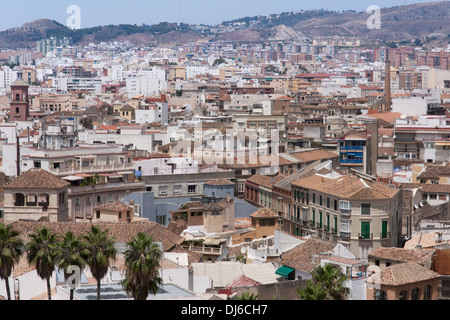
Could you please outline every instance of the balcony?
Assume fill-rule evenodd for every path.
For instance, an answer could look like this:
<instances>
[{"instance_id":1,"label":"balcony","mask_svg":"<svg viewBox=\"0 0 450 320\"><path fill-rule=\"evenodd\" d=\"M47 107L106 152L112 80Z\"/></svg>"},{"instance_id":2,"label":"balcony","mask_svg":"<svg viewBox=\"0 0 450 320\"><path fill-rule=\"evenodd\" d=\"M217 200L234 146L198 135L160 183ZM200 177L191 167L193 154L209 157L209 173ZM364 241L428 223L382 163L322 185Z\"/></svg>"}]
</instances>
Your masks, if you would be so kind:
<instances>
[{"instance_id":1,"label":"balcony","mask_svg":"<svg viewBox=\"0 0 450 320\"><path fill-rule=\"evenodd\" d=\"M340 159L340 163L343 164L358 164L363 165L363 159Z\"/></svg>"},{"instance_id":2,"label":"balcony","mask_svg":"<svg viewBox=\"0 0 450 320\"><path fill-rule=\"evenodd\" d=\"M347 215L347 216L351 215L351 209L340 209L340 213L343 215Z\"/></svg>"},{"instance_id":3,"label":"balcony","mask_svg":"<svg viewBox=\"0 0 450 320\"><path fill-rule=\"evenodd\" d=\"M311 220L309 223L309 225L313 230L315 228L315 224L314 221Z\"/></svg>"},{"instance_id":4,"label":"balcony","mask_svg":"<svg viewBox=\"0 0 450 320\"><path fill-rule=\"evenodd\" d=\"M387 239L391 238L390 232L384 232L380 233L380 239Z\"/></svg>"},{"instance_id":5,"label":"balcony","mask_svg":"<svg viewBox=\"0 0 450 320\"><path fill-rule=\"evenodd\" d=\"M89 174L89 173L93 174L97 173L106 172L126 170L130 170L134 171L135 167L134 163L128 163L124 164L120 164L100 165L88 166L84 167L84 166L75 167L61 168L50 168L49 171L53 174L61 176L66 175L72 175L78 173L85 173Z\"/></svg>"},{"instance_id":6,"label":"balcony","mask_svg":"<svg viewBox=\"0 0 450 320\"><path fill-rule=\"evenodd\" d=\"M343 238L349 238L351 237L351 233L349 232L340 231L340 237Z\"/></svg>"},{"instance_id":7,"label":"balcony","mask_svg":"<svg viewBox=\"0 0 450 320\"><path fill-rule=\"evenodd\" d=\"M358 233L358 239L361 240L372 240L373 238L373 233Z\"/></svg>"},{"instance_id":8,"label":"balcony","mask_svg":"<svg viewBox=\"0 0 450 320\"><path fill-rule=\"evenodd\" d=\"M362 152L363 150L363 146L340 146L340 151L358 151Z\"/></svg>"},{"instance_id":9,"label":"balcony","mask_svg":"<svg viewBox=\"0 0 450 320\"><path fill-rule=\"evenodd\" d=\"M186 249L187 249L192 252L196 252L204 254L220 256L222 252L222 248L213 247L201 246L184 246L181 248Z\"/></svg>"}]
</instances>

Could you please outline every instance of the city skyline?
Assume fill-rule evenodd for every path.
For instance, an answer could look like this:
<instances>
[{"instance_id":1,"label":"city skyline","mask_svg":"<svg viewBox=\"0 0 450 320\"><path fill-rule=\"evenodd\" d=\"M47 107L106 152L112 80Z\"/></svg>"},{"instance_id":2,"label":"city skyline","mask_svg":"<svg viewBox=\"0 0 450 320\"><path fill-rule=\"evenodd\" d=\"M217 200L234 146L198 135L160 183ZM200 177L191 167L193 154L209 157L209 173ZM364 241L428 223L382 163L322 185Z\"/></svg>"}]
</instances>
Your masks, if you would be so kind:
<instances>
[{"instance_id":1,"label":"city skyline","mask_svg":"<svg viewBox=\"0 0 450 320\"><path fill-rule=\"evenodd\" d=\"M85 28L115 24L146 24L150 25L165 22L214 25L230 20L251 16L278 14L284 12L321 9L338 11L347 10L365 11L371 5L376 5L382 8L435 1L406 1L402 0L394 1L353 1L347 0L338 2L326 0L321 0L310 3L305 1L283 0L275 3L265 0L261 1L251 0L240 2L233 0L222 3L218 3L204 0L170 0L163 3L152 1L137 0L126 3L127 7L125 11L123 1L115 0L109 1L107 7L100 1L92 1L80 0L76 2L69 0L58 1L57 5L48 0L39 2L25 1L26 2L8 4L9 13L0 22L0 30L19 27L25 23L36 20L46 18L65 24L68 17L67 8L72 5L78 5L81 10L81 28Z\"/></svg>"}]
</instances>

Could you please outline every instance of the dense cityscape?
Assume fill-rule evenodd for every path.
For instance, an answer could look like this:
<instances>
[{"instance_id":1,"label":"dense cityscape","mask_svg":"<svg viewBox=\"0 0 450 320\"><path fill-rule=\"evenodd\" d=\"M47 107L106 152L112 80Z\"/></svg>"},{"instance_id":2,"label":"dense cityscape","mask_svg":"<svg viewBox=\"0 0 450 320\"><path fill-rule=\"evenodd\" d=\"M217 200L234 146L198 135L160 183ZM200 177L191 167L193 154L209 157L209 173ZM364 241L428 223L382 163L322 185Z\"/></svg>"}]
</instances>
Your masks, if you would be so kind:
<instances>
[{"instance_id":1,"label":"dense cityscape","mask_svg":"<svg viewBox=\"0 0 450 320\"><path fill-rule=\"evenodd\" d=\"M112 41L81 40L62 34L31 41L32 46L0 47L0 300L440 300L450 300L450 45L446 37L438 45L427 38L372 43L360 36L336 35L310 37L293 35L293 27L274 26L283 39L248 40L244 30L296 15L292 13L275 16L240 19L215 26L178 24L166 42L160 39L142 45L118 38ZM182 38L187 29L207 37L203 39ZM240 33L241 38L232 40L209 36Z\"/></svg>"}]
</instances>

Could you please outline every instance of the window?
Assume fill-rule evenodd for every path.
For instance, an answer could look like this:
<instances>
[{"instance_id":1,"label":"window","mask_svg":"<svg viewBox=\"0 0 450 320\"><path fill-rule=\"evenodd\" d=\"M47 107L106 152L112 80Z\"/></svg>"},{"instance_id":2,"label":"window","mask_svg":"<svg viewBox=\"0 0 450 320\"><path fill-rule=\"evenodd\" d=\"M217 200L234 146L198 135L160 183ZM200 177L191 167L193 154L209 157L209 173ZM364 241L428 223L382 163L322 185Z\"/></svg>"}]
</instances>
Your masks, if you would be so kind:
<instances>
[{"instance_id":1,"label":"window","mask_svg":"<svg viewBox=\"0 0 450 320\"><path fill-rule=\"evenodd\" d=\"M363 245L361 246L360 247L360 258L363 259L367 259L369 254L369 249L370 249L368 245Z\"/></svg>"},{"instance_id":2,"label":"window","mask_svg":"<svg viewBox=\"0 0 450 320\"><path fill-rule=\"evenodd\" d=\"M361 204L361 214L366 215L370 215L370 204Z\"/></svg>"},{"instance_id":3,"label":"window","mask_svg":"<svg viewBox=\"0 0 450 320\"><path fill-rule=\"evenodd\" d=\"M321 194L319 197L319 205L322 206L323 204L323 198Z\"/></svg>"},{"instance_id":4,"label":"window","mask_svg":"<svg viewBox=\"0 0 450 320\"><path fill-rule=\"evenodd\" d=\"M88 197L86 199L86 203L88 206L91 202L91 199L92 198Z\"/></svg>"},{"instance_id":5,"label":"window","mask_svg":"<svg viewBox=\"0 0 450 320\"><path fill-rule=\"evenodd\" d=\"M343 232L350 232L350 220L345 220L341 219L340 224L340 231Z\"/></svg>"},{"instance_id":6,"label":"window","mask_svg":"<svg viewBox=\"0 0 450 320\"><path fill-rule=\"evenodd\" d=\"M327 197L327 208L330 208L330 198Z\"/></svg>"},{"instance_id":7,"label":"window","mask_svg":"<svg viewBox=\"0 0 450 320\"><path fill-rule=\"evenodd\" d=\"M312 195L312 201L315 205L316 201L316 195L314 192Z\"/></svg>"},{"instance_id":8,"label":"window","mask_svg":"<svg viewBox=\"0 0 450 320\"><path fill-rule=\"evenodd\" d=\"M41 162L39 161L34 161L34 168L41 168Z\"/></svg>"},{"instance_id":9,"label":"window","mask_svg":"<svg viewBox=\"0 0 450 320\"><path fill-rule=\"evenodd\" d=\"M188 193L195 193L196 191L196 185L189 185L188 188Z\"/></svg>"},{"instance_id":10,"label":"window","mask_svg":"<svg viewBox=\"0 0 450 320\"><path fill-rule=\"evenodd\" d=\"M152 187L146 187L146 191L148 192L152 192Z\"/></svg>"},{"instance_id":11,"label":"window","mask_svg":"<svg viewBox=\"0 0 450 320\"><path fill-rule=\"evenodd\" d=\"M429 196L430 200L436 200L437 198L437 194L430 194Z\"/></svg>"},{"instance_id":12,"label":"window","mask_svg":"<svg viewBox=\"0 0 450 320\"><path fill-rule=\"evenodd\" d=\"M98 203L102 202L102 197L101 196L97 196L97 201Z\"/></svg>"},{"instance_id":13,"label":"window","mask_svg":"<svg viewBox=\"0 0 450 320\"><path fill-rule=\"evenodd\" d=\"M100 219L100 211L96 211L96 218L99 219Z\"/></svg>"},{"instance_id":14,"label":"window","mask_svg":"<svg viewBox=\"0 0 450 320\"><path fill-rule=\"evenodd\" d=\"M362 221L361 224L361 231L360 238L365 239L371 239L370 226L370 222L366 221Z\"/></svg>"},{"instance_id":15,"label":"window","mask_svg":"<svg viewBox=\"0 0 450 320\"><path fill-rule=\"evenodd\" d=\"M338 201L336 200L334 200L334 210L337 211L338 209Z\"/></svg>"},{"instance_id":16,"label":"window","mask_svg":"<svg viewBox=\"0 0 450 320\"><path fill-rule=\"evenodd\" d=\"M418 287L416 287L412 290L411 299L412 300L419 300L419 293L420 291Z\"/></svg>"},{"instance_id":17,"label":"window","mask_svg":"<svg viewBox=\"0 0 450 320\"><path fill-rule=\"evenodd\" d=\"M182 186L180 185L174 185L173 189L173 193L176 194L181 194L182 192Z\"/></svg>"},{"instance_id":18,"label":"window","mask_svg":"<svg viewBox=\"0 0 450 320\"><path fill-rule=\"evenodd\" d=\"M160 186L159 189L159 195L167 195L167 188L169 187L165 186Z\"/></svg>"},{"instance_id":19,"label":"window","mask_svg":"<svg viewBox=\"0 0 450 320\"><path fill-rule=\"evenodd\" d=\"M399 300L407 300L407 292L406 290L402 290L399 295Z\"/></svg>"},{"instance_id":20,"label":"window","mask_svg":"<svg viewBox=\"0 0 450 320\"><path fill-rule=\"evenodd\" d=\"M387 300L387 295L385 291L381 290L376 290L375 295L375 300Z\"/></svg>"},{"instance_id":21,"label":"window","mask_svg":"<svg viewBox=\"0 0 450 320\"><path fill-rule=\"evenodd\" d=\"M424 295L423 300L431 300L431 287L432 286L428 285L424 288Z\"/></svg>"},{"instance_id":22,"label":"window","mask_svg":"<svg viewBox=\"0 0 450 320\"><path fill-rule=\"evenodd\" d=\"M80 199L78 198L76 199L75 200L75 205L78 206L80 205Z\"/></svg>"}]
</instances>

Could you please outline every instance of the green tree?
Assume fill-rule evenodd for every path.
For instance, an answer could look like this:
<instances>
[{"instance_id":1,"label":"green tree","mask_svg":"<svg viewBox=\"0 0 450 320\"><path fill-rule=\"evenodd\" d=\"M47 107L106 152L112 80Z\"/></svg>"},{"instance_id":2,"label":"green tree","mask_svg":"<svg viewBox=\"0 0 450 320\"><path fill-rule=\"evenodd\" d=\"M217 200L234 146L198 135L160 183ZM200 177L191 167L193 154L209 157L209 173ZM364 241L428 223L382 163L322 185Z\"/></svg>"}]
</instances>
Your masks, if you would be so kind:
<instances>
[{"instance_id":1,"label":"green tree","mask_svg":"<svg viewBox=\"0 0 450 320\"><path fill-rule=\"evenodd\" d=\"M28 264L35 265L37 273L41 279L46 280L48 296L48 300L51 300L51 292L50 279L55 269L60 252L59 249L58 235L45 227L41 229L36 228L36 233L29 235L31 239L26 246Z\"/></svg>"},{"instance_id":2,"label":"green tree","mask_svg":"<svg viewBox=\"0 0 450 320\"><path fill-rule=\"evenodd\" d=\"M92 225L91 230L84 238L87 244L87 250L90 252L87 262L93 276L97 281L97 300L100 300L101 282L100 282L106 275L108 271L110 263L110 260L115 260L116 258L117 251L114 246L114 242L112 238L108 237L108 229L102 232L99 226Z\"/></svg>"},{"instance_id":3,"label":"green tree","mask_svg":"<svg viewBox=\"0 0 450 320\"><path fill-rule=\"evenodd\" d=\"M308 282L306 288L301 288L297 289L297 294L301 300L345 300L347 296L350 292L349 288L345 287L344 285L347 280L346 276L342 274L340 270L327 263L323 266L319 266L312 272L312 278Z\"/></svg>"},{"instance_id":4,"label":"green tree","mask_svg":"<svg viewBox=\"0 0 450 320\"><path fill-rule=\"evenodd\" d=\"M0 279L4 279L5 283L7 295L8 300L11 300L11 296L9 284L8 280L12 273L15 264L19 262L21 257L24 252L24 245L23 241L19 237L20 233L16 230L12 229L12 226L5 226L2 222L0 225Z\"/></svg>"},{"instance_id":5,"label":"green tree","mask_svg":"<svg viewBox=\"0 0 450 320\"><path fill-rule=\"evenodd\" d=\"M124 288L128 294L132 295L135 300L146 300L150 292L151 294L156 295L158 288L162 283L162 280L159 275L160 261L162 256L162 252L157 244L153 242L153 237L141 232L129 242L127 243L128 247L124 255L126 268L126 276L122 283Z\"/></svg>"},{"instance_id":6,"label":"green tree","mask_svg":"<svg viewBox=\"0 0 450 320\"><path fill-rule=\"evenodd\" d=\"M69 267L77 266L81 271L87 264L87 259L90 253L86 248L86 243L82 241L82 237L77 237L69 230L64 236L60 245L60 251L58 265L60 270L63 270L66 282L72 274L69 271ZM70 300L73 300L74 288L70 288Z\"/></svg>"},{"instance_id":7,"label":"green tree","mask_svg":"<svg viewBox=\"0 0 450 320\"><path fill-rule=\"evenodd\" d=\"M245 292L240 295L236 297L236 300L258 300L259 295L253 293L247 292Z\"/></svg>"}]
</instances>

